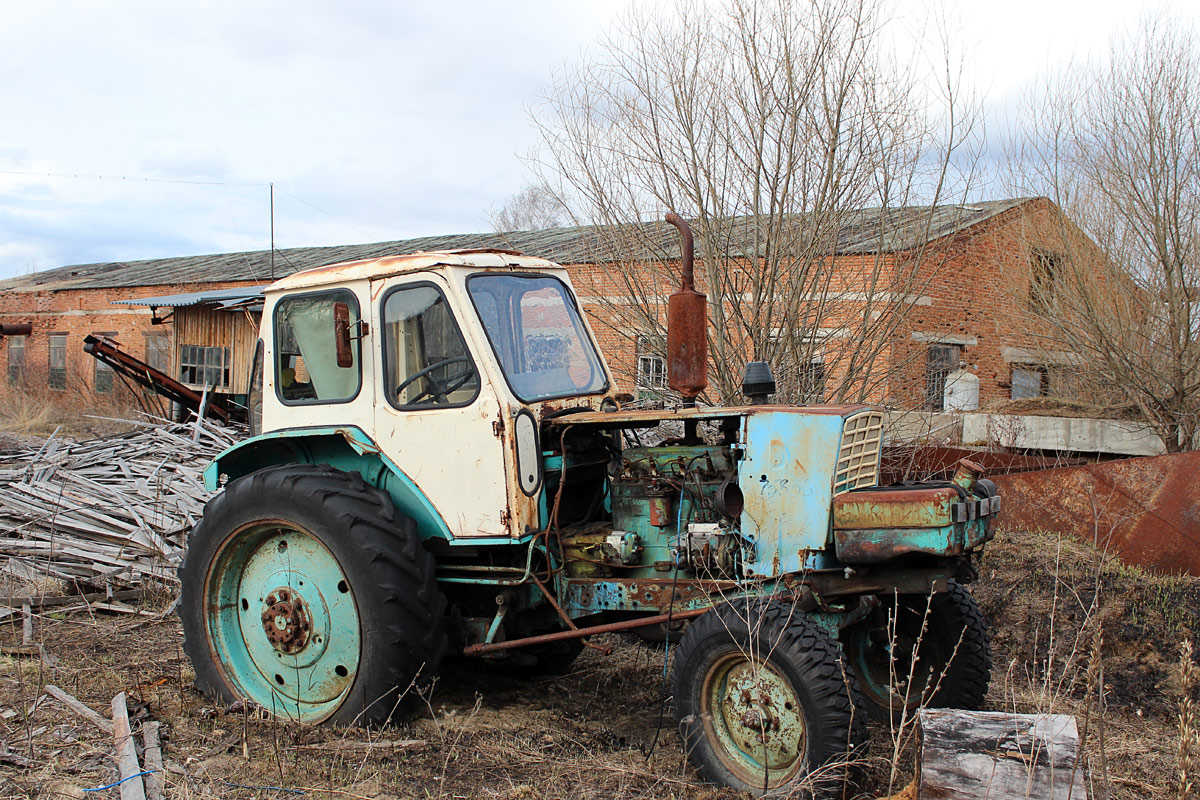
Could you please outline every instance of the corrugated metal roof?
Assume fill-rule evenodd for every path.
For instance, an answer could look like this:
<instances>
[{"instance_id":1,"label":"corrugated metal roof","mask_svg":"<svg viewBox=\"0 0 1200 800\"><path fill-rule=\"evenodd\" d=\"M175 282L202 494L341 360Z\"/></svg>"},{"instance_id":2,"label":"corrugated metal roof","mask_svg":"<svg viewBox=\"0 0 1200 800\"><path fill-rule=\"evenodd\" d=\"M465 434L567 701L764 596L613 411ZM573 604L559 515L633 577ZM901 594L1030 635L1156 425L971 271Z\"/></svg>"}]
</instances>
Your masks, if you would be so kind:
<instances>
[{"instance_id":1,"label":"corrugated metal roof","mask_svg":"<svg viewBox=\"0 0 1200 800\"><path fill-rule=\"evenodd\" d=\"M113 301L114 304L155 307L179 307L210 303L214 303L226 307L239 304L245 301L262 297L261 290L242 287L229 289L201 291L197 292Z\"/></svg>"},{"instance_id":2,"label":"corrugated metal roof","mask_svg":"<svg viewBox=\"0 0 1200 800\"><path fill-rule=\"evenodd\" d=\"M342 262L415 252L466 249L510 249L564 264L601 262L614 240L634 243L647 259L678 258L678 238L674 227L662 222L648 222L622 226L589 226L530 231L433 236L377 243L275 250L274 279L306 269ZM272 282L271 253L258 251L78 265L52 269L0 282L2 290L57 290L77 288L106 288L242 281ZM1027 202L1029 197L951 206L862 209L843 214L837 225L835 251L842 255L906 250L956 232ZM743 217L724 225L722 233L743 233L755 227L754 218ZM802 236L808 222L803 216L794 217L795 231ZM700 224L693 223L701 237L705 234Z\"/></svg>"}]
</instances>

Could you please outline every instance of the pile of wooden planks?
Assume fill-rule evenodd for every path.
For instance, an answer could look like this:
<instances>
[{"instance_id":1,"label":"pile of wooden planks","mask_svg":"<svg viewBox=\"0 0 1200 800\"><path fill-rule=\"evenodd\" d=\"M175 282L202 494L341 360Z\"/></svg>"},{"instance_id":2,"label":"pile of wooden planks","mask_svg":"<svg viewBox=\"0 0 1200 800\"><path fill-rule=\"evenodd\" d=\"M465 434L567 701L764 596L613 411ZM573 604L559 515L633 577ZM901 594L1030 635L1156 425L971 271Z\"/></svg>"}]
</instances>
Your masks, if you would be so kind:
<instances>
[{"instance_id":1,"label":"pile of wooden planks","mask_svg":"<svg viewBox=\"0 0 1200 800\"><path fill-rule=\"evenodd\" d=\"M177 424L154 418L150 421L127 421L131 429L125 433L74 443L52 436L38 448L0 455L0 571L28 579L48 578L108 586L137 584L149 575L174 583L174 568L182 556L187 532L198 518L209 495L203 486L202 471L213 456L236 442L242 434L237 428L218 426L210 420Z\"/></svg>"}]
</instances>

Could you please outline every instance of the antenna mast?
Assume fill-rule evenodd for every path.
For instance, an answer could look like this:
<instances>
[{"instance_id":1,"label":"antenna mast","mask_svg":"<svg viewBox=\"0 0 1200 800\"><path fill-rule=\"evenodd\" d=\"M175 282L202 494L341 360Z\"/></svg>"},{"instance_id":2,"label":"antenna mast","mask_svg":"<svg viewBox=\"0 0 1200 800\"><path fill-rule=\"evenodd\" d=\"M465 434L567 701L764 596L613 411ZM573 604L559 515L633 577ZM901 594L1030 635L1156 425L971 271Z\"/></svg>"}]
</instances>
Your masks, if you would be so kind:
<instances>
[{"instance_id":1,"label":"antenna mast","mask_svg":"<svg viewBox=\"0 0 1200 800\"><path fill-rule=\"evenodd\" d=\"M274 221L274 197L273 182L269 182L270 202L270 279L274 281L275 264Z\"/></svg>"}]
</instances>

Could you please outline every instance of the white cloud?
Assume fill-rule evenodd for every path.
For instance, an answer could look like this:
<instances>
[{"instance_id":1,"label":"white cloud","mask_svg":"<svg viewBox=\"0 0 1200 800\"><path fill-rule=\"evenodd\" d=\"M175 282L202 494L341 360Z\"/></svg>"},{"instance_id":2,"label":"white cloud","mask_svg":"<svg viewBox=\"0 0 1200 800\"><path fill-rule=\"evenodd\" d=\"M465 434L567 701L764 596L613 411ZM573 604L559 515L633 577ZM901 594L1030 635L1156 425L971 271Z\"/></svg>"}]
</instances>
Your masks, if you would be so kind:
<instances>
[{"instance_id":1,"label":"white cloud","mask_svg":"<svg viewBox=\"0 0 1200 800\"><path fill-rule=\"evenodd\" d=\"M353 0L335 5L317 0L199 0L186 6L154 0L41 0L35 3L8 3L0 20L0 73L11 77L0 84L0 277L62 264L263 248L269 243L268 180L276 183L275 227L278 246L347 243L486 229L486 212L520 189L527 177L520 159L536 142L525 112L557 67L577 56L626 5L626 0L532 0L425 3ZM1006 4L964 6L960 39L970 74L983 87L1002 94L1032 76L1048 57L1103 45L1113 24L1137 15L1129 6L1072 0L1053 3L1014 0ZM146 177L256 185L215 186L17 175L12 172ZM921 0L903 0L900 23L917 24Z\"/></svg>"},{"instance_id":2,"label":"white cloud","mask_svg":"<svg viewBox=\"0 0 1200 800\"><path fill-rule=\"evenodd\" d=\"M266 247L269 241L268 181L276 181L276 236L279 246L340 243L482 229L486 209L520 188L526 177L516 154L532 147L534 135L523 110L555 66L582 48L623 1L423 4L371 2L197 2L186 7L147 0L112 0L103 4L46 0L7 7L0 21L0 71L15 78L0 85L5 121L0 134L0 277L60 264ZM145 177L261 185L225 187L9 174L13 172Z\"/></svg>"}]
</instances>

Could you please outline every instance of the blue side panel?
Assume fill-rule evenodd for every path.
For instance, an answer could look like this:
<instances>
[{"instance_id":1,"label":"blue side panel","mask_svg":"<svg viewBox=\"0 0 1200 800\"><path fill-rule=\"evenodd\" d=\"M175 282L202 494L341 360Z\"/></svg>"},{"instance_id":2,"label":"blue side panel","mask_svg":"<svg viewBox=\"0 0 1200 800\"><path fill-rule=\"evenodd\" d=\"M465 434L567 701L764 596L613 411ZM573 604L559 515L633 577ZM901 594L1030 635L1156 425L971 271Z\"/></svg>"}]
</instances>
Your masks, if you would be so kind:
<instances>
[{"instance_id":1,"label":"blue side panel","mask_svg":"<svg viewBox=\"0 0 1200 800\"><path fill-rule=\"evenodd\" d=\"M840 416L793 413L781 410L760 412L744 417L745 458L739 466L739 481L745 500L741 523L742 534L756 542L755 560L744 565L746 577L764 577L826 567L814 552L826 548L829 531L834 467L842 432L843 420Z\"/></svg>"},{"instance_id":2,"label":"blue side panel","mask_svg":"<svg viewBox=\"0 0 1200 800\"><path fill-rule=\"evenodd\" d=\"M424 494L394 462L383 454L367 434L357 427L339 426L273 431L237 444L218 455L204 471L205 486L212 492L218 489L222 478L232 480L266 467L286 463L328 464L340 470L359 472L367 483L384 491L390 496L397 510L414 520L422 539L439 538L454 542L454 537L443 519ZM462 543L481 544L480 540L473 539Z\"/></svg>"}]
</instances>

